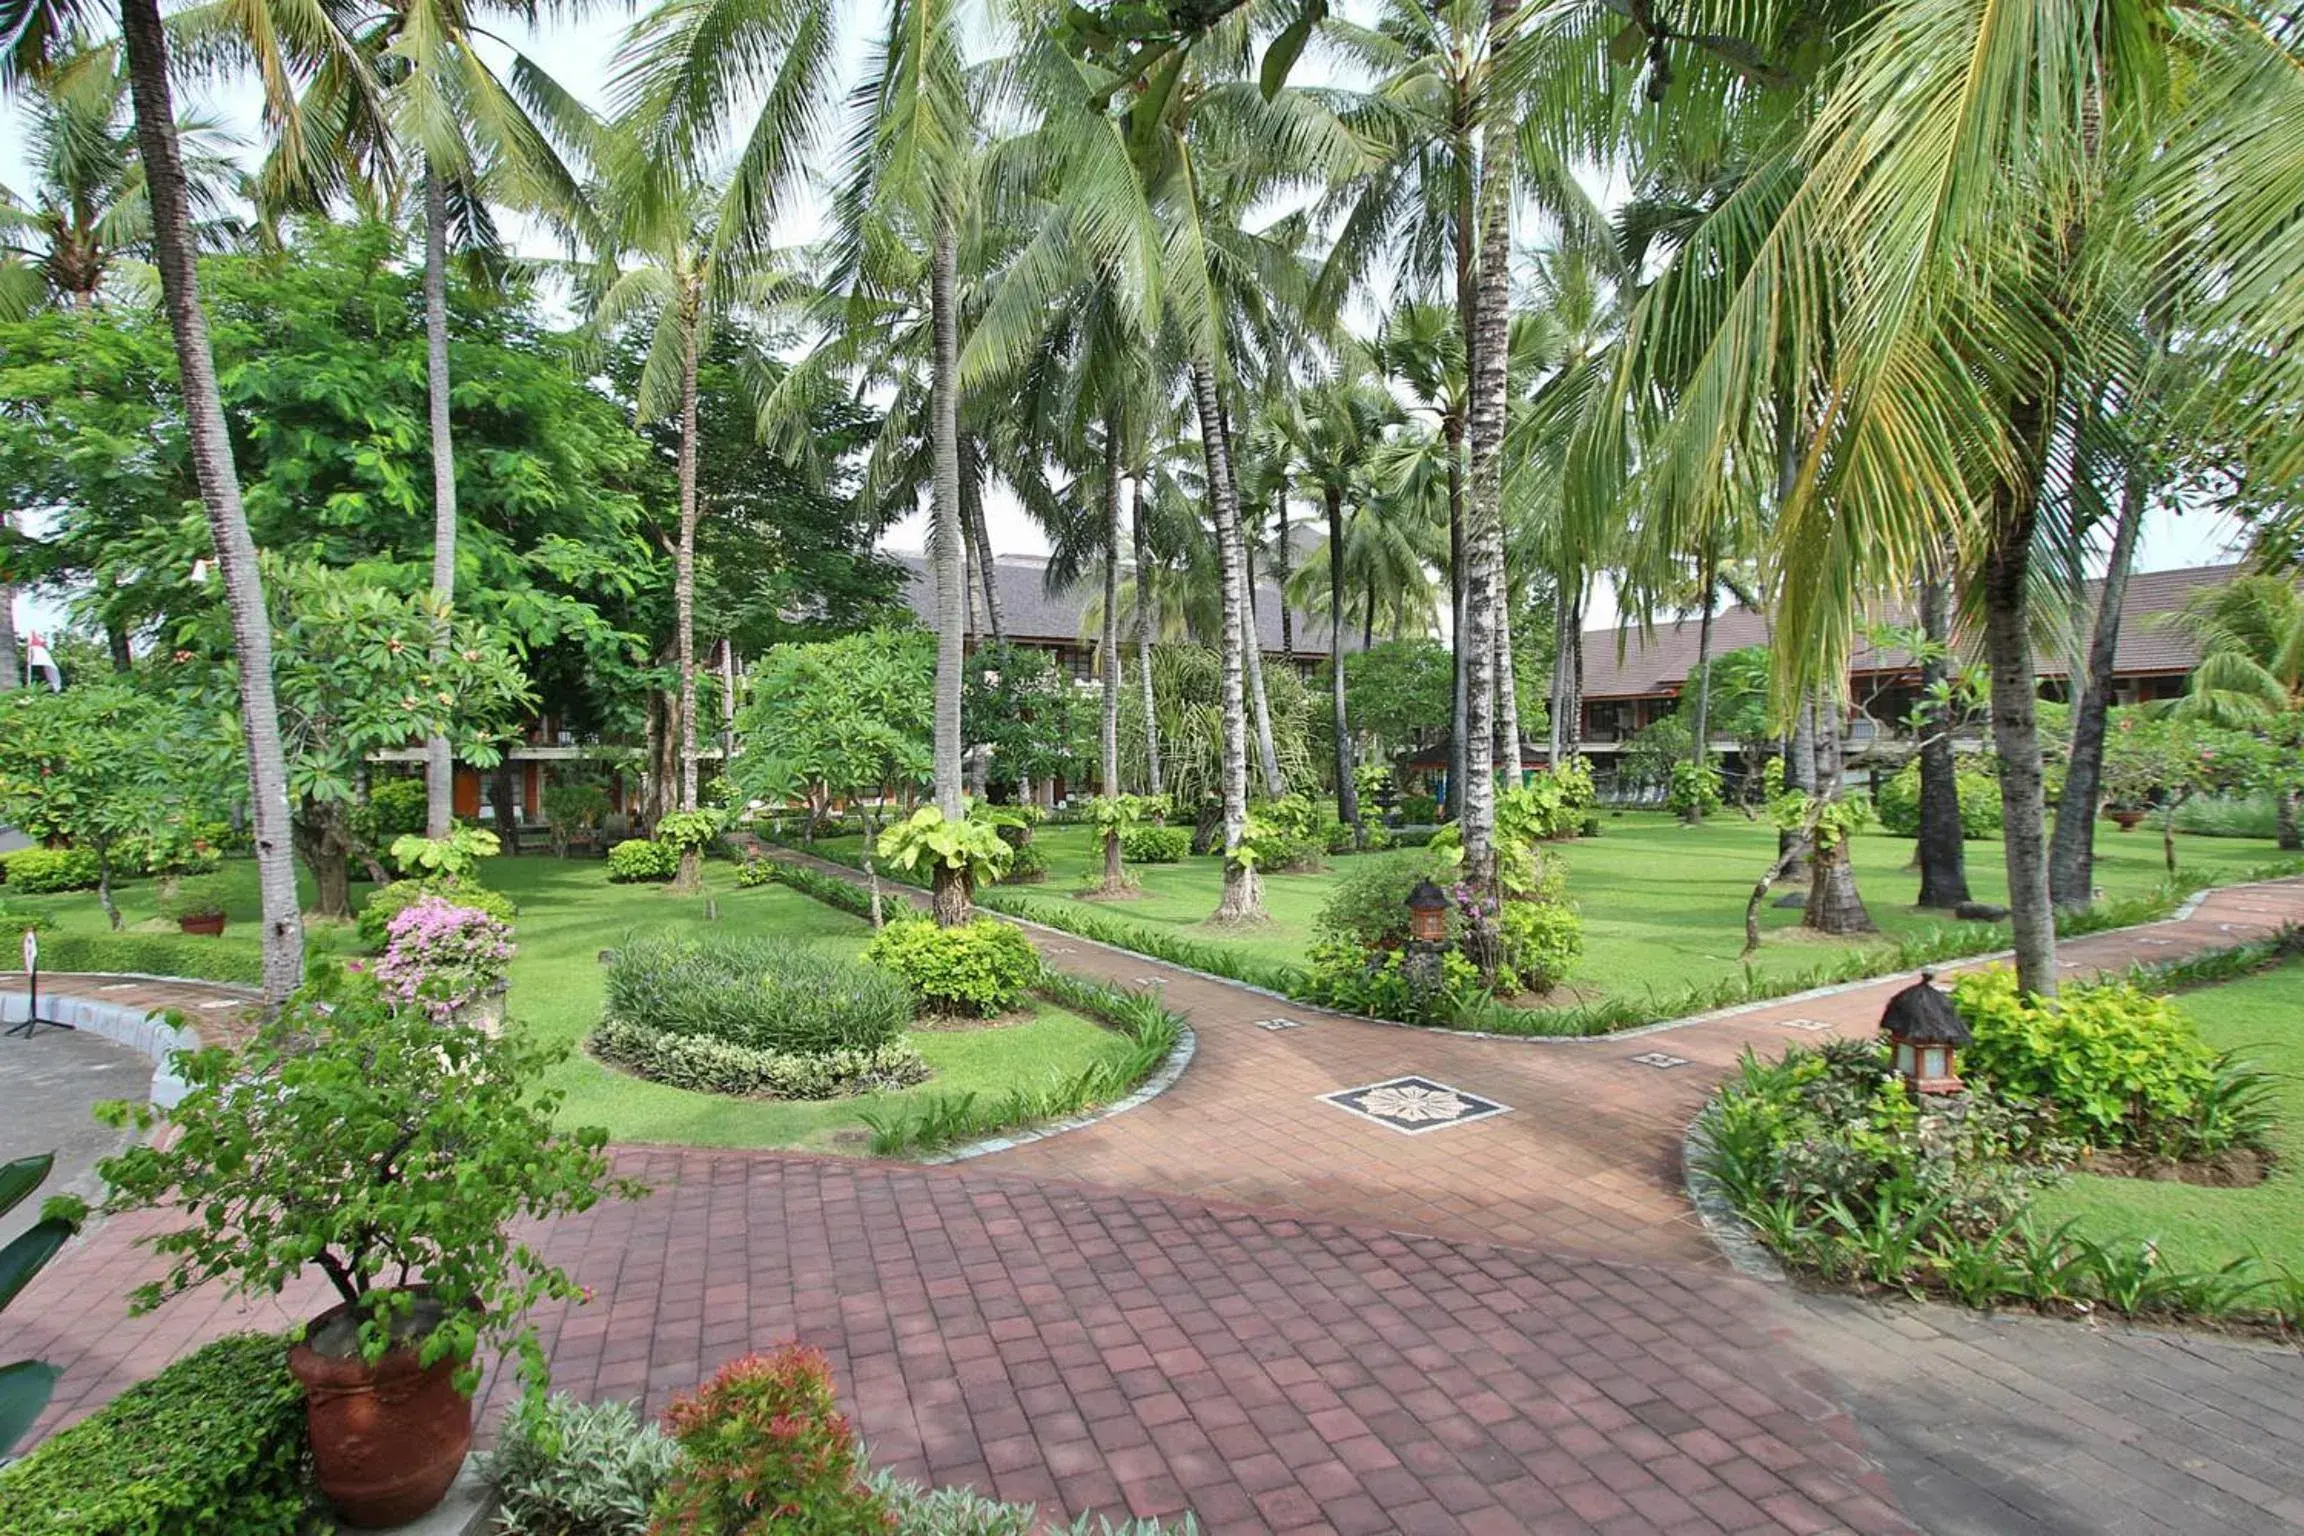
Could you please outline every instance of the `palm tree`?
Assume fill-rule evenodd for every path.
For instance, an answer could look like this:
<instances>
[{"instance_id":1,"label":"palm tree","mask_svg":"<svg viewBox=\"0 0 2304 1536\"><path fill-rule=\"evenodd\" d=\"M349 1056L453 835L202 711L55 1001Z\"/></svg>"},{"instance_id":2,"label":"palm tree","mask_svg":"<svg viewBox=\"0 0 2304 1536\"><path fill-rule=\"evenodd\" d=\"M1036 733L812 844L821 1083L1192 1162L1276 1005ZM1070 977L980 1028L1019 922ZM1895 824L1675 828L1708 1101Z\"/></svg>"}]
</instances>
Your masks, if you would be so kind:
<instances>
[{"instance_id":1,"label":"palm tree","mask_svg":"<svg viewBox=\"0 0 2304 1536\"><path fill-rule=\"evenodd\" d=\"M303 934L297 896L287 775L273 684L270 623L255 549L248 527L198 289L190 181L179 146L169 80L168 38L155 0L121 0L122 32L139 153L150 207L152 252L176 349L194 470L213 540L232 623L251 788L251 815L260 886L263 989L268 1002L282 1002L303 980ZM38 46L59 34L36 22L15 32L14 64L38 63Z\"/></svg>"},{"instance_id":2,"label":"palm tree","mask_svg":"<svg viewBox=\"0 0 2304 1536\"><path fill-rule=\"evenodd\" d=\"M17 317L44 301L85 309L95 305L125 258L145 255L152 239L151 208L130 114L129 87L117 42L78 48L29 81L27 148L36 179L24 198L0 188L0 247L10 279L0 283L0 316ZM229 142L211 120L186 117L175 125L198 239L203 250L238 245L246 231L230 211L229 195L244 179L229 154Z\"/></svg>"}]
</instances>

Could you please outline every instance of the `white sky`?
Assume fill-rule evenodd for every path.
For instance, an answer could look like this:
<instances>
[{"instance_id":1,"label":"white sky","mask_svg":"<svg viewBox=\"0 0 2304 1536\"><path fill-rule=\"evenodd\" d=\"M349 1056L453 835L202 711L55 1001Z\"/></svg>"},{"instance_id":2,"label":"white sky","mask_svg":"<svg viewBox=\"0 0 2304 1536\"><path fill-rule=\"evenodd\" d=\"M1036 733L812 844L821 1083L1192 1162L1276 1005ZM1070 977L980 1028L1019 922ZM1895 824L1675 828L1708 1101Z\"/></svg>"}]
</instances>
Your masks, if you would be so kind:
<instances>
[{"instance_id":1,"label":"white sky","mask_svg":"<svg viewBox=\"0 0 2304 1536\"><path fill-rule=\"evenodd\" d=\"M565 86L597 108L606 108L614 56L631 10L621 5L599 9L583 19L551 19L532 31L514 26L502 29L509 43L521 48ZM2148 517L2139 548L2137 570L2153 570L2208 563L2228 557L2235 532L2222 519L2157 510ZM224 121L251 147L259 141L255 92L245 85L229 85L179 100L179 111L203 111ZM1049 546L1037 526L1011 499L1000 493L987 504L988 531L997 552L1044 554ZM0 100L0 184L21 190L27 173L21 108ZM927 519L924 509L894 525L882 543L887 549L918 550L924 545ZM778 244L798 244L816 236L822 204L796 209L790 230L779 235ZM62 617L52 602L19 599L18 622L42 629L54 628ZM1613 599L1596 603L1590 622L1597 626L1614 621ZM860 22L867 0L843 0L849 22ZM863 25L842 25L842 34L853 39L863 33Z\"/></svg>"}]
</instances>

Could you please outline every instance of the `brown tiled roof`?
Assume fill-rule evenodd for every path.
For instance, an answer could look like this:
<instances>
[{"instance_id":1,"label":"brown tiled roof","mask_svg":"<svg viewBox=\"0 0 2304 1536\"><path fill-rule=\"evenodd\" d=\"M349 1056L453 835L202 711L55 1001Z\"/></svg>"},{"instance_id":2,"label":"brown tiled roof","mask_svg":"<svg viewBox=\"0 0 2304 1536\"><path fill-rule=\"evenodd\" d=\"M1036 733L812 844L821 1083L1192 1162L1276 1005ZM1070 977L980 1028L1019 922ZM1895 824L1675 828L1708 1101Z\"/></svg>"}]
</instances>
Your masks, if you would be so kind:
<instances>
[{"instance_id":1,"label":"brown tiled roof","mask_svg":"<svg viewBox=\"0 0 2304 1536\"><path fill-rule=\"evenodd\" d=\"M1095 580L1083 580L1057 595L1047 592L1045 579L1048 562L1043 556L997 555L995 561L1005 635L1012 640L1052 644L1081 644L1081 615L1099 589ZM891 557L908 571L907 601L924 622L934 622L934 589L923 554L900 551ZM1276 654L1283 648L1279 593L1272 583L1259 581L1256 597L1257 623L1263 650ZM1293 616L1293 637L1298 655L1325 654L1329 645L1327 620L1298 610ZM1357 636L1347 631L1346 650L1357 650ZM1123 580L1133 567L1123 563Z\"/></svg>"},{"instance_id":2,"label":"brown tiled roof","mask_svg":"<svg viewBox=\"0 0 2304 1536\"><path fill-rule=\"evenodd\" d=\"M2198 589L2226 583L2245 570L2240 564L2227 564L2131 574L2124 596L2115 670L2122 674L2188 672L2198 661L2196 645L2166 617L2182 609ZM1645 638L1632 628L1587 631L1583 638L1586 699L1656 696L1675 693L1696 661L1700 627L1696 616L1658 623ZM1769 641L1767 621L1758 611L1740 605L1715 615L1712 651L1715 655ZM1877 650L1859 642L1851 657L1852 672L1898 669L1911 665L1908 655ZM2069 658L2043 647L2037 666L2042 677L2064 677L2069 670ZM1911 624L1910 610L1902 603L1890 605L1882 615L1888 624ZM2092 611L2101 582L2092 580L2084 587L2082 611Z\"/></svg>"}]
</instances>

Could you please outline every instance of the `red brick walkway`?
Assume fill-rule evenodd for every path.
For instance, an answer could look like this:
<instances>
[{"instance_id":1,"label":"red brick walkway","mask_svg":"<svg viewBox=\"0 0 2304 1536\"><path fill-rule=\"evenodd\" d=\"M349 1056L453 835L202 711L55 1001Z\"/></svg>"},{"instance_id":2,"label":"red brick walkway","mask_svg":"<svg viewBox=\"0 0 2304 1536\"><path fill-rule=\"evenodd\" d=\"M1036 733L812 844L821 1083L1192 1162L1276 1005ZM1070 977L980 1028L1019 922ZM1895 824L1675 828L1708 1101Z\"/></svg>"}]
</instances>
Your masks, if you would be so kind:
<instances>
[{"instance_id":1,"label":"red brick walkway","mask_svg":"<svg viewBox=\"0 0 2304 1536\"><path fill-rule=\"evenodd\" d=\"M559 1384L587 1396L644 1395L652 1409L738 1351L797 1335L828 1347L878 1459L904 1472L1075 1511L1196 1512L1210 1531L1905 1531L1837 1383L1802 1360L1803 1314L1717 1266L1679 1192L1678 1140L1705 1092L1738 1053L1813 1037L1793 1020L1868 1031L1893 981L1624 1038L1579 1042L1484 1041L1343 1020L1060 936L1039 936L1058 966L1124 980L1159 976L1200 1037L1193 1068L1159 1100L1099 1125L944 1170L755 1153L631 1149L619 1156L656 1194L552 1227L542 1242L598 1299L543 1319ZM132 1242L151 1218L114 1220L78 1244L11 1308L7 1351L53 1358L68 1374L51 1422L92 1407L201 1338L235 1325L278 1326L318 1308L318 1289L253 1315L203 1294L130 1322L117 1299L152 1266ZM2067 945L2075 970L2222 947L2304 916L2304 881L2212 895L2189 919ZM1356 1118L1315 1095L1413 1072L1510 1105L1494 1119L1414 1137Z\"/></svg>"}]
</instances>

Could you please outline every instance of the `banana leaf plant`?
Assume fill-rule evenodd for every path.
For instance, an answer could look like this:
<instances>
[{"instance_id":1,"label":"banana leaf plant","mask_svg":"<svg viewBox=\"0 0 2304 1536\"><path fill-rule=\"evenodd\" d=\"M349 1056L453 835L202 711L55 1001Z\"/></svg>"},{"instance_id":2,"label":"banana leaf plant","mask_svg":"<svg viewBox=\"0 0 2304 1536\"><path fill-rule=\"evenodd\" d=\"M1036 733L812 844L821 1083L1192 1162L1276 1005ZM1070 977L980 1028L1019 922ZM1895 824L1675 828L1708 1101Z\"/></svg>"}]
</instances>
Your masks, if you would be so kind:
<instances>
[{"instance_id":1,"label":"banana leaf plant","mask_svg":"<svg viewBox=\"0 0 2304 1536\"><path fill-rule=\"evenodd\" d=\"M38 1223L0 1248L0 1311L5 1309L74 1232L85 1215L85 1205L73 1197L56 1197L49 1202ZM47 1362L24 1360L0 1365L0 1459L29 1430L51 1397L60 1370ZM0 1165L0 1216L5 1214L34 1192L53 1170L53 1153L21 1158Z\"/></svg>"}]
</instances>

